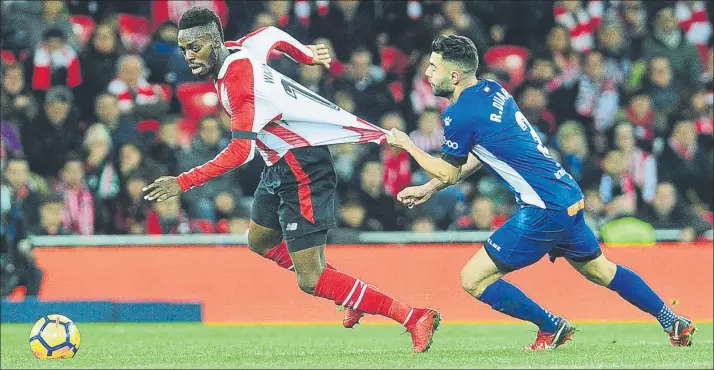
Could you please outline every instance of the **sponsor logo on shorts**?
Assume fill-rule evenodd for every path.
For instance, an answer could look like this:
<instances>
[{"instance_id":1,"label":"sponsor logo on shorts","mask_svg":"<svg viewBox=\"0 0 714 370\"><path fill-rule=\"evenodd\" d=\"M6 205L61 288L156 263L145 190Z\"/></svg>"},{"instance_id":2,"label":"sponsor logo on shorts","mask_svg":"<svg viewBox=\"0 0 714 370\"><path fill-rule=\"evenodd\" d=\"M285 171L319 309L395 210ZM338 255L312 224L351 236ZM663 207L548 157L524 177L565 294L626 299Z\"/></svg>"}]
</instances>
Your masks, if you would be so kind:
<instances>
[{"instance_id":1,"label":"sponsor logo on shorts","mask_svg":"<svg viewBox=\"0 0 714 370\"><path fill-rule=\"evenodd\" d=\"M297 230L297 223L288 223L286 227L286 231L293 231Z\"/></svg>"},{"instance_id":2,"label":"sponsor logo on shorts","mask_svg":"<svg viewBox=\"0 0 714 370\"><path fill-rule=\"evenodd\" d=\"M489 237L487 240L488 245L489 244L497 250L499 251L501 250L501 246L492 241Z\"/></svg>"}]
</instances>

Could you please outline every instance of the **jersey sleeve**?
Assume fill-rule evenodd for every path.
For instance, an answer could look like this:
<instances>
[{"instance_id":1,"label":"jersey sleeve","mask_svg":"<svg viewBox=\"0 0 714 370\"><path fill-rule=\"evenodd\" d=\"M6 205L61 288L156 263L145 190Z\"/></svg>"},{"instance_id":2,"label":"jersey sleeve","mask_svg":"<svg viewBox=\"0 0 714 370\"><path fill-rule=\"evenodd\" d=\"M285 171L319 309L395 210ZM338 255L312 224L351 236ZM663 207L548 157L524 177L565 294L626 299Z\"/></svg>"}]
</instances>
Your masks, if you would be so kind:
<instances>
[{"instance_id":1,"label":"jersey sleeve","mask_svg":"<svg viewBox=\"0 0 714 370\"><path fill-rule=\"evenodd\" d=\"M223 83L227 94L232 113L231 120L232 139L226 148L213 159L205 163L179 175L177 179L181 188L184 192L196 186L200 186L213 179L226 173L231 170L244 164L253 159L255 150L255 140L257 136L257 130L263 127L254 125L255 111L254 76L250 59L244 58L232 62L227 69Z\"/></svg>"},{"instance_id":2,"label":"jersey sleeve","mask_svg":"<svg viewBox=\"0 0 714 370\"><path fill-rule=\"evenodd\" d=\"M287 33L273 26L267 26L254 31L235 42L231 42L231 45L246 47L249 50L263 62L267 62L270 52L274 49L279 51L285 54L299 63L308 64L312 62L313 58L313 54L311 50Z\"/></svg>"},{"instance_id":3,"label":"jersey sleeve","mask_svg":"<svg viewBox=\"0 0 714 370\"><path fill-rule=\"evenodd\" d=\"M457 167L464 165L467 161L473 142L472 124L467 117L457 114L447 109L444 113L444 136L442 146L442 159Z\"/></svg>"}]
</instances>

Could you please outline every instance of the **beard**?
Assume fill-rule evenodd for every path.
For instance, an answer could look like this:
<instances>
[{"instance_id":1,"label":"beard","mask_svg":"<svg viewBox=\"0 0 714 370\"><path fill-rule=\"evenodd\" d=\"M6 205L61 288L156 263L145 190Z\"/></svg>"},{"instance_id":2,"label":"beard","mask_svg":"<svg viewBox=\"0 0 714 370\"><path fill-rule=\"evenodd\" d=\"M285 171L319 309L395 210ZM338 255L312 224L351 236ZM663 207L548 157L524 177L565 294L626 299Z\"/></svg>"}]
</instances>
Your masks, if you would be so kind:
<instances>
[{"instance_id":1,"label":"beard","mask_svg":"<svg viewBox=\"0 0 714 370\"><path fill-rule=\"evenodd\" d=\"M433 94L438 97L449 98L451 97L454 91L454 87L446 82L442 82L437 84L432 84L432 86Z\"/></svg>"}]
</instances>

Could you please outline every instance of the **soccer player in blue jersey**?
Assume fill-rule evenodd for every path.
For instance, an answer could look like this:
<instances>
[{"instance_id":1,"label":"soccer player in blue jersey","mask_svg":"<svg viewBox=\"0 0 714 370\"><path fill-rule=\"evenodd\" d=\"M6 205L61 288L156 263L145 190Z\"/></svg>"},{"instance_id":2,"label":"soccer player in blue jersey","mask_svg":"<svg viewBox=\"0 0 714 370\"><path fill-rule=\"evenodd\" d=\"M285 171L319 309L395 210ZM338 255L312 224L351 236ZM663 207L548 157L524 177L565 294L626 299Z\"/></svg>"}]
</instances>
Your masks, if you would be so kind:
<instances>
[{"instance_id":1,"label":"soccer player in blue jersey","mask_svg":"<svg viewBox=\"0 0 714 370\"><path fill-rule=\"evenodd\" d=\"M675 346L690 346L696 328L689 319L675 314L638 274L627 268L609 261L601 252L597 238L585 222L583 217L584 195L575 180L552 157L509 93L496 81L476 78L478 63L477 51L472 40L461 36L437 36L433 42L429 66L425 73L436 95L450 99L453 103L443 112L444 135L441 158L433 157L414 145L405 133L394 129L388 139L390 145L406 150L433 177L427 184L407 188L398 194L398 199L409 207L421 204L437 192L470 175L484 165L514 194L520 207L517 213L495 232L465 265L461 272L462 287L472 296L496 310L513 317L534 323L539 329L535 342L523 349L546 350L557 348L571 338L575 329L567 320L547 311L518 288L501 278L506 274L533 264L549 253L551 261L562 256L579 272L589 280L616 292L627 301L656 318Z\"/></svg>"}]
</instances>

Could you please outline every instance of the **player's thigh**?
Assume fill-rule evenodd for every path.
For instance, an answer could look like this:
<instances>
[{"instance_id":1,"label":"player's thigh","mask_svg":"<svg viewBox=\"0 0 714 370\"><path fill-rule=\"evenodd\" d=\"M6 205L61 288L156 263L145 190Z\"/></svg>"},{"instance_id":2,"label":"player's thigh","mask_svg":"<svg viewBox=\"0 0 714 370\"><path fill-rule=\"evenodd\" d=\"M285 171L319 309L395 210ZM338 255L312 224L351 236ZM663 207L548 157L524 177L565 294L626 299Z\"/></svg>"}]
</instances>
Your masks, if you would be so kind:
<instances>
[{"instance_id":1,"label":"player's thigh","mask_svg":"<svg viewBox=\"0 0 714 370\"><path fill-rule=\"evenodd\" d=\"M500 272L505 274L528 266L538 261L556 245L558 235L562 230L562 226L558 225L550 216L550 211L532 207L525 207L520 210L489 237L484 245L484 249Z\"/></svg>"},{"instance_id":2,"label":"player's thigh","mask_svg":"<svg viewBox=\"0 0 714 370\"><path fill-rule=\"evenodd\" d=\"M271 194L262 177L259 185L255 192L251 213L251 224L249 228L248 239L248 244L250 249L258 254L263 255L269 250L281 242L283 238L283 234L279 220L278 211L280 203L280 197L276 194Z\"/></svg>"},{"instance_id":3,"label":"player's thigh","mask_svg":"<svg viewBox=\"0 0 714 370\"><path fill-rule=\"evenodd\" d=\"M590 261L577 261L566 257L566 259L570 264L574 268L590 281L601 286L608 286L614 277L617 270L617 265L607 259L604 254L601 254Z\"/></svg>"}]
</instances>

